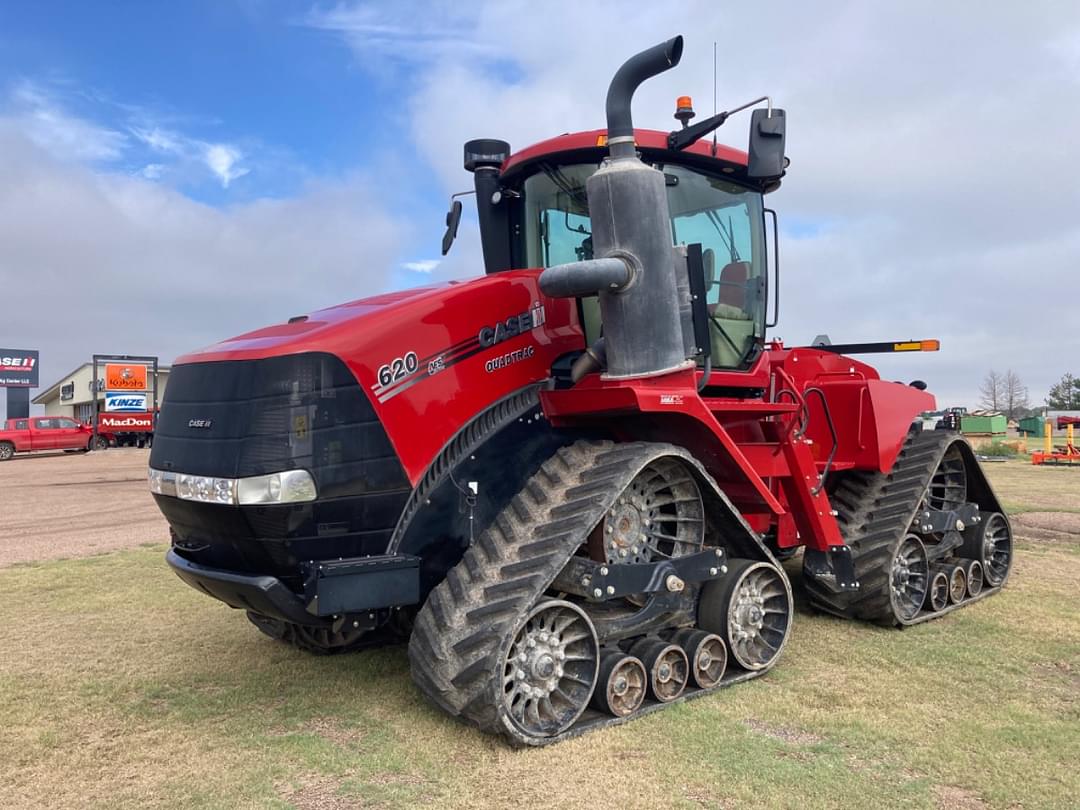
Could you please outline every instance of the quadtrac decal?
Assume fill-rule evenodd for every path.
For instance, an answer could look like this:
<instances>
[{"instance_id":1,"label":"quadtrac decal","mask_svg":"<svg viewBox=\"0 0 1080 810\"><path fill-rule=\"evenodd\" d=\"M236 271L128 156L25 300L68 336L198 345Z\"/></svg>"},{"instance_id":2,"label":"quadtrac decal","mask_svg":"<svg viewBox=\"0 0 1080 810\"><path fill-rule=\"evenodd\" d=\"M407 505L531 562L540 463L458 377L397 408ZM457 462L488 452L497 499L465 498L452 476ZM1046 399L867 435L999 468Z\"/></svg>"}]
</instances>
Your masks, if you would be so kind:
<instances>
[{"instance_id":1,"label":"quadtrac decal","mask_svg":"<svg viewBox=\"0 0 1080 810\"><path fill-rule=\"evenodd\" d=\"M543 326L546 319L544 307L535 303L530 309L490 325L482 326L475 336L461 341L447 348L424 357L419 357L415 351L406 351L379 367L376 382L371 389L380 403L386 402L416 384L441 372L450 367L515 337L524 335ZM492 372L524 359L534 356L536 347L530 346L506 353L489 361L485 367L488 372Z\"/></svg>"}]
</instances>

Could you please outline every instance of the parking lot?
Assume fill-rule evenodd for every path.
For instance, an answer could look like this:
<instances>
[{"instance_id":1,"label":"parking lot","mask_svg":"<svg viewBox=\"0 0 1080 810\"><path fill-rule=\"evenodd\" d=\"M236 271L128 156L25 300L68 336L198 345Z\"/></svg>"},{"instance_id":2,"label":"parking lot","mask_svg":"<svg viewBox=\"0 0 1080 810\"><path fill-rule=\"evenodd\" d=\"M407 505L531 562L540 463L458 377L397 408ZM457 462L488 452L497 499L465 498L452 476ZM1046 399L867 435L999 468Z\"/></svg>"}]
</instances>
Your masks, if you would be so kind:
<instances>
[{"instance_id":1,"label":"parking lot","mask_svg":"<svg viewBox=\"0 0 1080 810\"><path fill-rule=\"evenodd\" d=\"M160 544L168 540L168 527L148 493L145 474L150 451L131 448L113 448L102 452L19 455L0 465L0 502L2 509L0 528L0 567L17 563L69 557L81 557L149 543Z\"/></svg>"}]
</instances>

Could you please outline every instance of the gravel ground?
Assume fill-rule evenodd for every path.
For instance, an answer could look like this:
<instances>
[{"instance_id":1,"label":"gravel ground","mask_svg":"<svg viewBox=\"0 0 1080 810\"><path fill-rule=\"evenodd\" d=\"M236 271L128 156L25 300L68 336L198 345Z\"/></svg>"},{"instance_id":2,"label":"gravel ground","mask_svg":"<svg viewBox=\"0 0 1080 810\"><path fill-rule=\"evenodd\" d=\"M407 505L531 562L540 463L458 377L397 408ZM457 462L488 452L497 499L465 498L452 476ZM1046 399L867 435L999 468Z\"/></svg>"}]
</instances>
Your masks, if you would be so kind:
<instances>
[{"instance_id":1,"label":"gravel ground","mask_svg":"<svg viewBox=\"0 0 1080 810\"><path fill-rule=\"evenodd\" d=\"M168 527L145 485L149 450L133 448L114 448L103 452L88 453L59 453L19 456L0 464L0 567L48 559L86 556L148 543L168 542Z\"/></svg>"}]
</instances>

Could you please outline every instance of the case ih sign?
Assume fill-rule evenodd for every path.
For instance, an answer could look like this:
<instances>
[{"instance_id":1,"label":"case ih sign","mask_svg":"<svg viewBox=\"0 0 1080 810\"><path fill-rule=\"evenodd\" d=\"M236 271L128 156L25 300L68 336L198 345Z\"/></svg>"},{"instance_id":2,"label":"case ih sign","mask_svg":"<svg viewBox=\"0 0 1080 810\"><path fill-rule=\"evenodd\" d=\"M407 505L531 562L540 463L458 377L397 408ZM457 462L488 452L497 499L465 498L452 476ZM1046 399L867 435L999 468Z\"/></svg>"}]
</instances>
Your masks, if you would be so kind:
<instances>
[{"instance_id":1,"label":"case ih sign","mask_svg":"<svg viewBox=\"0 0 1080 810\"><path fill-rule=\"evenodd\" d=\"M39 352L35 350L16 350L0 348L0 387L16 387L35 388L39 386L39 377L38 368Z\"/></svg>"}]
</instances>

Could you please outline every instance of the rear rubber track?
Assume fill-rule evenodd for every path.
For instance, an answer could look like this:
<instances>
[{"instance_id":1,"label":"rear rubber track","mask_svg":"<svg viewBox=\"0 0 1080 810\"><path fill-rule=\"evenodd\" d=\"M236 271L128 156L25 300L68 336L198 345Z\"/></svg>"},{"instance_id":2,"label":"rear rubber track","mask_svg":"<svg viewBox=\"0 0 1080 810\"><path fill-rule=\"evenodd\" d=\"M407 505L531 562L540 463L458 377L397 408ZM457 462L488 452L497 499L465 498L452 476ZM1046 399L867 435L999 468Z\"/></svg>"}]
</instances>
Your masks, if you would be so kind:
<instances>
[{"instance_id":1,"label":"rear rubber track","mask_svg":"<svg viewBox=\"0 0 1080 810\"><path fill-rule=\"evenodd\" d=\"M950 445L959 440L955 433L943 431L928 431L910 434L888 474L861 471L846 473L830 498L845 540L852 550L856 576L860 584L858 591L836 592L828 580L819 580L804 570L804 584L811 605L817 609L838 616L889 625L899 624L891 605L889 580L892 560L898 546L908 532L934 473ZM973 600L969 599L937 613L922 614L905 624L913 624L942 615ZM999 587L984 590L977 599L996 592Z\"/></svg>"}]
</instances>

